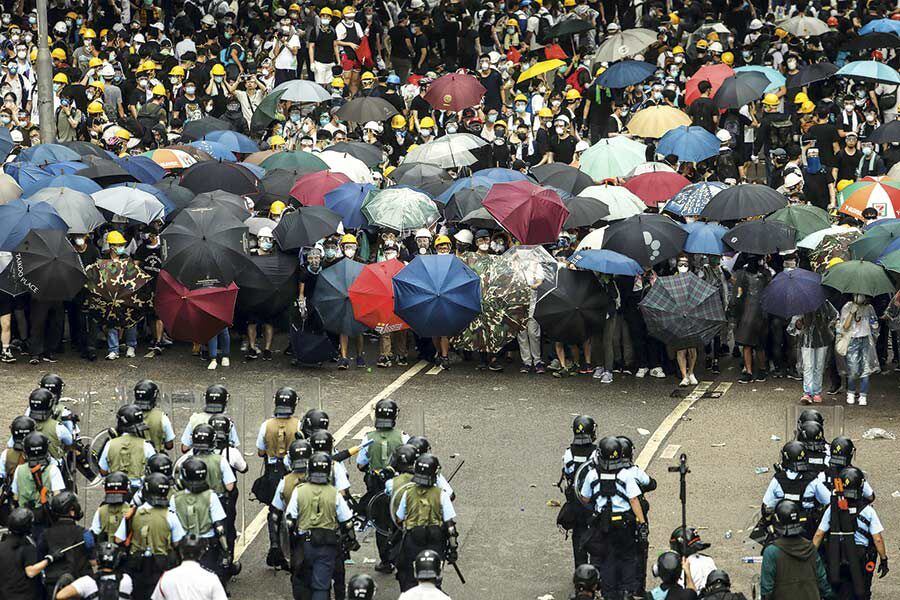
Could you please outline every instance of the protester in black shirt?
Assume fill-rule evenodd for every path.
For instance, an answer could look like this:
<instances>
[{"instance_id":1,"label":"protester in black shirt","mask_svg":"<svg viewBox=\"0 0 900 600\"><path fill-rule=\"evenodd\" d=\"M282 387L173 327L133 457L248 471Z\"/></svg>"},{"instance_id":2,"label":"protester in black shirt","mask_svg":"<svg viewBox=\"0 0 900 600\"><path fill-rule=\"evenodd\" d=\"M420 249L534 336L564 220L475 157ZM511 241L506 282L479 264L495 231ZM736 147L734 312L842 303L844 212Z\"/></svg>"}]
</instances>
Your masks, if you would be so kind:
<instances>
[{"instance_id":1,"label":"protester in black shirt","mask_svg":"<svg viewBox=\"0 0 900 600\"><path fill-rule=\"evenodd\" d=\"M718 108L710 97L712 86L710 82L705 80L699 82L698 89L701 95L690 105L688 113L692 120L692 125L702 127L711 133L715 133L719 112Z\"/></svg>"},{"instance_id":2,"label":"protester in black shirt","mask_svg":"<svg viewBox=\"0 0 900 600\"><path fill-rule=\"evenodd\" d=\"M545 156L545 162L556 162L564 164L570 164L574 158L575 148L577 140L574 136L570 135L571 124L568 118L564 115L559 115L554 122L554 129L549 138L549 159Z\"/></svg>"},{"instance_id":3,"label":"protester in black shirt","mask_svg":"<svg viewBox=\"0 0 900 600\"><path fill-rule=\"evenodd\" d=\"M413 43L413 37L409 25L409 16L405 13L401 13L398 17L397 24L387 32L391 42L390 58L392 67L401 80L405 80L411 69L414 48Z\"/></svg>"}]
</instances>

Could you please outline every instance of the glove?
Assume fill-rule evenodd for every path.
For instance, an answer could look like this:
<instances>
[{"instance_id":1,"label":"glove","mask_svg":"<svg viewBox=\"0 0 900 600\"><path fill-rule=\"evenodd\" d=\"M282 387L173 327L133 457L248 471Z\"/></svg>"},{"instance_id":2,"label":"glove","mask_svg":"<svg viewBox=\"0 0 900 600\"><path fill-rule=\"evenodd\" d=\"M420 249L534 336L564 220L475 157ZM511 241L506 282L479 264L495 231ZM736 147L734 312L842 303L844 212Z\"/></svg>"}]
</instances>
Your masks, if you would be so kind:
<instances>
[{"instance_id":1,"label":"glove","mask_svg":"<svg viewBox=\"0 0 900 600\"><path fill-rule=\"evenodd\" d=\"M888 560L886 557L880 559L879 564L877 568L877 571L879 575L879 579L885 577L889 572Z\"/></svg>"},{"instance_id":2,"label":"glove","mask_svg":"<svg viewBox=\"0 0 900 600\"><path fill-rule=\"evenodd\" d=\"M48 561L49 565L59 561L64 557L64 553L60 552L56 552L46 555L44 558Z\"/></svg>"},{"instance_id":3,"label":"glove","mask_svg":"<svg viewBox=\"0 0 900 600\"><path fill-rule=\"evenodd\" d=\"M649 527L647 523L638 523L636 531L636 541L640 544L646 545L649 541Z\"/></svg>"},{"instance_id":4,"label":"glove","mask_svg":"<svg viewBox=\"0 0 900 600\"><path fill-rule=\"evenodd\" d=\"M448 547L445 553L445 560L452 563L458 561L458 548L454 546L450 546L452 547Z\"/></svg>"}]
</instances>

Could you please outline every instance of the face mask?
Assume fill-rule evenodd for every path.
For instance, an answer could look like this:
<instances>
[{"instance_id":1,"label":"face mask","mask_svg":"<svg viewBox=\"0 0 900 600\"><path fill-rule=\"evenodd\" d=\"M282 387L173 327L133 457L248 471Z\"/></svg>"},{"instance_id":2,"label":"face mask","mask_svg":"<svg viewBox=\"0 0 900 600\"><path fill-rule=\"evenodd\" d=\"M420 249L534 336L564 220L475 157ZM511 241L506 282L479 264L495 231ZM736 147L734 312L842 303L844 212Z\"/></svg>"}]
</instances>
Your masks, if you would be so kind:
<instances>
[{"instance_id":1,"label":"face mask","mask_svg":"<svg viewBox=\"0 0 900 600\"><path fill-rule=\"evenodd\" d=\"M660 92L654 92L653 95L653 99L656 100L662 100L663 96L664 95Z\"/></svg>"},{"instance_id":2,"label":"face mask","mask_svg":"<svg viewBox=\"0 0 900 600\"><path fill-rule=\"evenodd\" d=\"M508 27L506 30L507 34L511 35L515 33L515 28L513 27Z\"/></svg>"},{"instance_id":3,"label":"face mask","mask_svg":"<svg viewBox=\"0 0 900 600\"><path fill-rule=\"evenodd\" d=\"M17 57L22 60L24 60L27 56L27 51L17 51Z\"/></svg>"},{"instance_id":4,"label":"face mask","mask_svg":"<svg viewBox=\"0 0 900 600\"><path fill-rule=\"evenodd\" d=\"M673 59L675 63L681 65L679 64L683 63L684 58L683 56L679 54L680 55L676 55Z\"/></svg>"},{"instance_id":5,"label":"face mask","mask_svg":"<svg viewBox=\"0 0 900 600\"><path fill-rule=\"evenodd\" d=\"M680 70L680 68L674 65L669 67L669 72L671 76L677 76Z\"/></svg>"},{"instance_id":6,"label":"face mask","mask_svg":"<svg viewBox=\"0 0 900 600\"><path fill-rule=\"evenodd\" d=\"M322 25L326 26L330 25L331 21L331 18L327 17L323 17L321 20Z\"/></svg>"},{"instance_id":7,"label":"face mask","mask_svg":"<svg viewBox=\"0 0 900 600\"><path fill-rule=\"evenodd\" d=\"M749 61L751 60L753 56L752 52L742 52L742 56L744 60L745 61Z\"/></svg>"},{"instance_id":8,"label":"face mask","mask_svg":"<svg viewBox=\"0 0 900 600\"><path fill-rule=\"evenodd\" d=\"M268 239L263 239L259 241L260 250L261 249L265 251L270 251L273 247L273 241L272 241Z\"/></svg>"},{"instance_id":9,"label":"face mask","mask_svg":"<svg viewBox=\"0 0 900 600\"><path fill-rule=\"evenodd\" d=\"M343 253L346 258L352 258L356 255L357 249L358 248L352 247L348 247L344 248Z\"/></svg>"},{"instance_id":10,"label":"face mask","mask_svg":"<svg viewBox=\"0 0 900 600\"><path fill-rule=\"evenodd\" d=\"M494 123L492 122L496 122L498 115L493 113L487 115L487 117L489 122Z\"/></svg>"},{"instance_id":11,"label":"face mask","mask_svg":"<svg viewBox=\"0 0 900 600\"><path fill-rule=\"evenodd\" d=\"M517 130L517 136L521 139L525 139L527 136L527 130L523 129L519 130Z\"/></svg>"},{"instance_id":12,"label":"face mask","mask_svg":"<svg viewBox=\"0 0 900 600\"><path fill-rule=\"evenodd\" d=\"M185 86L184 91L185 89L185 93L189 95L193 95L194 94L196 90L195 86Z\"/></svg>"},{"instance_id":13,"label":"face mask","mask_svg":"<svg viewBox=\"0 0 900 600\"><path fill-rule=\"evenodd\" d=\"M307 257L307 263L308 267L311 272L317 272L321 265L321 257L317 255L311 255Z\"/></svg>"},{"instance_id":14,"label":"face mask","mask_svg":"<svg viewBox=\"0 0 900 600\"><path fill-rule=\"evenodd\" d=\"M214 78L213 78L216 83L222 83L224 79L224 76L214 76Z\"/></svg>"},{"instance_id":15,"label":"face mask","mask_svg":"<svg viewBox=\"0 0 900 600\"><path fill-rule=\"evenodd\" d=\"M85 238L81 237L77 237L73 239L74 244L77 246L83 246L85 243Z\"/></svg>"},{"instance_id":16,"label":"face mask","mask_svg":"<svg viewBox=\"0 0 900 600\"><path fill-rule=\"evenodd\" d=\"M785 270L792 270L796 268L796 261L794 260L785 260L783 264Z\"/></svg>"},{"instance_id":17,"label":"face mask","mask_svg":"<svg viewBox=\"0 0 900 600\"><path fill-rule=\"evenodd\" d=\"M344 21L345 25L350 26L351 26L354 24L355 20L352 18L345 18Z\"/></svg>"},{"instance_id":18,"label":"face mask","mask_svg":"<svg viewBox=\"0 0 900 600\"><path fill-rule=\"evenodd\" d=\"M27 43L31 43L33 39L33 34L29 33L26 33L24 37L24 38Z\"/></svg>"},{"instance_id":19,"label":"face mask","mask_svg":"<svg viewBox=\"0 0 900 600\"><path fill-rule=\"evenodd\" d=\"M54 84L53 85L53 91L58 93L62 88L62 85L57 83L56 83Z\"/></svg>"},{"instance_id":20,"label":"face mask","mask_svg":"<svg viewBox=\"0 0 900 600\"><path fill-rule=\"evenodd\" d=\"M137 82L139 88L146 88L148 81L145 79L139 79Z\"/></svg>"},{"instance_id":21,"label":"face mask","mask_svg":"<svg viewBox=\"0 0 900 600\"><path fill-rule=\"evenodd\" d=\"M685 265L678 265L677 268L678 273L679 273L683 274L688 272L689 270L689 266Z\"/></svg>"},{"instance_id":22,"label":"face mask","mask_svg":"<svg viewBox=\"0 0 900 600\"><path fill-rule=\"evenodd\" d=\"M423 137L427 137L431 135L431 129L429 128L424 128L426 129L421 129L420 132Z\"/></svg>"},{"instance_id":23,"label":"face mask","mask_svg":"<svg viewBox=\"0 0 900 600\"><path fill-rule=\"evenodd\" d=\"M310 131L311 127L312 126L308 123L304 123L302 124L301 129L304 133L308 133ZM292 116L292 121L294 120Z\"/></svg>"},{"instance_id":24,"label":"face mask","mask_svg":"<svg viewBox=\"0 0 900 600\"><path fill-rule=\"evenodd\" d=\"M336 257L336 250L333 248L326 248L324 252L324 255L326 259L330 260Z\"/></svg>"},{"instance_id":25,"label":"face mask","mask_svg":"<svg viewBox=\"0 0 900 600\"><path fill-rule=\"evenodd\" d=\"M875 115L869 114L870 115L866 115L866 120L868 123L872 123L875 122Z\"/></svg>"},{"instance_id":26,"label":"face mask","mask_svg":"<svg viewBox=\"0 0 900 600\"><path fill-rule=\"evenodd\" d=\"M821 169L821 162L819 156L807 156L807 173L818 173Z\"/></svg>"},{"instance_id":27,"label":"face mask","mask_svg":"<svg viewBox=\"0 0 900 600\"><path fill-rule=\"evenodd\" d=\"M421 246L417 248L419 255L423 255L427 254L428 250L427 246Z\"/></svg>"},{"instance_id":28,"label":"face mask","mask_svg":"<svg viewBox=\"0 0 900 600\"><path fill-rule=\"evenodd\" d=\"M386 260L390 260L394 259L398 257L398 252L394 249L384 250L384 256Z\"/></svg>"},{"instance_id":29,"label":"face mask","mask_svg":"<svg viewBox=\"0 0 900 600\"><path fill-rule=\"evenodd\" d=\"M490 63L485 61L480 63L480 69L483 71L487 71L490 67Z\"/></svg>"},{"instance_id":30,"label":"face mask","mask_svg":"<svg viewBox=\"0 0 900 600\"><path fill-rule=\"evenodd\" d=\"M566 130L565 127L561 126L557 126L556 125L555 130L558 135L562 135Z\"/></svg>"},{"instance_id":31,"label":"face mask","mask_svg":"<svg viewBox=\"0 0 900 600\"><path fill-rule=\"evenodd\" d=\"M226 40L231 39L232 35L230 32L225 32L223 35L223 36Z\"/></svg>"},{"instance_id":32,"label":"face mask","mask_svg":"<svg viewBox=\"0 0 900 600\"><path fill-rule=\"evenodd\" d=\"M862 153L867 156L871 155L873 152L873 148L869 147L866 147L862 148Z\"/></svg>"},{"instance_id":33,"label":"face mask","mask_svg":"<svg viewBox=\"0 0 900 600\"><path fill-rule=\"evenodd\" d=\"M37 23L37 19L36 16L29 16L28 20L29 24L33 25Z\"/></svg>"},{"instance_id":34,"label":"face mask","mask_svg":"<svg viewBox=\"0 0 900 600\"><path fill-rule=\"evenodd\" d=\"M844 110L849 113L853 112L854 108L854 105L852 104L845 104L844 106Z\"/></svg>"},{"instance_id":35,"label":"face mask","mask_svg":"<svg viewBox=\"0 0 900 600\"><path fill-rule=\"evenodd\" d=\"M447 133L448 133L452 134L457 132L458 130L458 125L454 124L448 124L446 129Z\"/></svg>"},{"instance_id":36,"label":"face mask","mask_svg":"<svg viewBox=\"0 0 900 600\"><path fill-rule=\"evenodd\" d=\"M483 252L487 252L490 248L490 243L488 242L483 242L478 244L478 249Z\"/></svg>"},{"instance_id":37,"label":"face mask","mask_svg":"<svg viewBox=\"0 0 900 600\"><path fill-rule=\"evenodd\" d=\"M295 123L297 123L301 121L303 116L299 113L291 113L290 116L290 120Z\"/></svg>"},{"instance_id":38,"label":"face mask","mask_svg":"<svg viewBox=\"0 0 900 600\"><path fill-rule=\"evenodd\" d=\"M797 65L797 61L792 59L791 59L787 61L787 68L791 70L796 69Z\"/></svg>"},{"instance_id":39,"label":"face mask","mask_svg":"<svg viewBox=\"0 0 900 600\"><path fill-rule=\"evenodd\" d=\"M523 113L524 112L526 108L526 104L522 103L516 103L515 106L515 111L519 113Z\"/></svg>"},{"instance_id":40,"label":"face mask","mask_svg":"<svg viewBox=\"0 0 900 600\"><path fill-rule=\"evenodd\" d=\"M115 253L119 256L123 256L126 252L126 248L123 246L118 246L114 248Z\"/></svg>"}]
</instances>

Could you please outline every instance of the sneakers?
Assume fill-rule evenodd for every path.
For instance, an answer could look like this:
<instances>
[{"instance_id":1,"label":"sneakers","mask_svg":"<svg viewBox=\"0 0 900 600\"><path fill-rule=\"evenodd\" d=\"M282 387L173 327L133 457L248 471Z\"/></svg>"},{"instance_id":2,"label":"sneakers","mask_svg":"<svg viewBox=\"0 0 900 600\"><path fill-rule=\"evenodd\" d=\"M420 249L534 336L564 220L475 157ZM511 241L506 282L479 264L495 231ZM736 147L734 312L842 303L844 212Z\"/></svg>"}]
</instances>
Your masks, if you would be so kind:
<instances>
[{"instance_id":1,"label":"sneakers","mask_svg":"<svg viewBox=\"0 0 900 600\"><path fill-rule=\"evenodd\" d=\"M689 377L685 377L679 382L679 387L686 387L690 385L690 381Z\"/></svg>"},{"instance_id":2,"label":"sneakers","mask_svg":"<svg viewBox=\"0 0 900 600\"><path fill-rule=\"evenodd\" d=\"M218 363L216 359L212 359L208 365L206 370L214 370L218 367Z\"/></svg>"},{"instance_id":3,"label":"sneakers","mask_svg":"<svg viewBox=\"0 0 900 600\"><path fill-rule=\"evenodd\" d=\"M846 398L846 402L848 405L852 405L856 403L856 397L854 392L848 392Z\"/></svg>"},{"instance_id":4,"label":"sneakers","mask_svg":"<svg viewBox=\"0 0 900 600\"><path fill-rule=\"evenodd\" d=\"M652 377L657 378L665 378L666 374L665 373L661 367L655 367L649 371L649 375Z\"/></svg>"},{"instance_id":5,"label":"sneakers","mask_svg":"<svg viewBox=\"0 0 900 600\"><path fill-rule=\"evenodd\" d=\"M601 379L604 372L606 372L604 368L602 367L598 367L593 371L592 378L597 379Z\"/></svg>"},{"instance_id":6,"label":"sneakers","mask_svg":"<svg viewBox=\"0 0 900 600\"><path fill-rule=\"evenodd\" d=\"M347 370L349 367L349 360L346 358L339 358L337 362L337 365L338 369L343 370Z\"/></svg>"},{"instance_id":7,"label":"sneakers","mask_svg":"<svg viewBox=\"0 0 900 600\"><path fill-rule=\"evenodd\" d=\"M561 365L558 359L554 358L551 362L547 368L552 371L556 371L560 369Z\"/></svg>"},{"instance_id":8,"label":"sneakers","mask_svg":"<svg viewBox=\"0 0 900 600\"><path fill-rule=\"evenodd\" d=\"M32 355L28 363L32 365L36 365L40 364L40 357L36 355Z\"/></svg>"},{"instance_id":9,"label":"sneakers","mask_svg":"<svg viewBox=\"0 0 900 600\"><path fill-rule=\"evenodd\" d=\"M450 362L449 355L445 357L438 357L436 364L445 370L450 370Z\"/></svg>"},{"instance_id":10,"label":"sneakers","mask_svg":"<svg viewBox=\"0 0 900 600\"><path fill-rule=\"evenodd\" d=\"M698 381L692 372L689 376L689 381L690 385L698 385Z\"/></svg>"},{"instance_id":11,"label":"sneakers","mask_svg":"<svg viewBox=\"0 0 900 600\"><path fill-rule=\"evenodd\" d=\"M504 370L503 366L498 359L492 358L488 365L488 370L495 372L500 372Z\"/></svg>"},{"instance_id":12,"label":"sneakers","mask_svg":"<svg viewBox=\"0 0 900 600\"><path fill-rule=\"evenodd\" d=\"M390 358L385 355L380 355L377 360L376 367L381 368L389 368L392 364Z\"/></svg>"},{"instance_id":13,"label":"sneakers","mask_svg":"<svg viewBox=\"0 0 900 600\"><path fill-rule=\"evenodd\" d=\"M273 357L272 351L268 349L264 349L262 352L262 359L265 361L271 361Z\"/></svg>"},{"instance_id":14,"label":"sneakers","mask_svg":"<svg viewBox=\"0 0 900 600\"><path fill-rule=\"evenodd\" d=\"M566 368L562 367L552 372L553 377L558 378L562 378L567 376L571 373L570 372L568 368Z\"/></svg>"},{"instance_id":15,"label":"sneakers","mask_svg":"<svg viewBox=\"0 0 900 600\"><path fill-rule=\"evenodd\" d=\"M0 362L7 363L13 363L17 360L9 348L5 348L7 349L3 349L2 354L0 354Z\"/></svg>"},{"instance_id":16,"label":"sneakers","mask_svg":"<svg viewBox=\"0 0 900 600\"><path fill-rule=\"evenodd\" d=\"M767 379L767 372L764 370L759 370L755 375L755 381L760 382L765 382Z\"/></svg>"},{"instance_id":17,"label":"sneakers","mask_svg":"<svg viewBox=\"0 0 900 600\"><path fill-rule=\"evenodd\" d=\"M222 367L230 367L230 361L229 357L225 356L220 359L220 363Z\"/></svg>"},{"instance_id":18,"label":"sneakers","mask_svg":"<svg viewBox=\"0 0 900 600\"><path fill-rule=\"evenodd\" d=\"M747 372L743 372L740 377L738 381L739 384L747 384L753 382L754 378L752 373Z\"/></svg>"},{"instance_id":19,"label":"sneakers","mask_svg":"<svg viewBox=\"0 0 900 600\"><path fill-rule=\"evenodd\" d=\"M815 394L812 398L813 403L822 403L823 400L821 395L819 394Z\"/></svg>"},{"instance_id":20,"label":"sneakers","mask_svg":"<svg viewBox=\"0 0 900 600\"><path fill-rule=\"evenodd\" d=\"M813 397L808 394L804 393L800 400L800 404L807 405L811 404L813 401Z\"/></svg>"},{"instance_id":21,"label":"sneakers","mask_svg":"<svg viewBox=\"0 0 900 600\"><path fill-rule=\"evenodd\" d=\"M118 353L116 352L110 351L106 356L106 360L108 360L113 361L118 359L119 357Z\"/></svg>"},{"instance_id":22,"label":"sneakers","mask_svg":"<svg viewBox=\"0 0 900 600\"><path fill-rule=\"evenodd\" d=\"M714 360L709 370L713 374L718 375L721 373L718 360Z\"/></svg>"},{"instance_id":23,"label":"sneakers","mask_svg":"<svg viewBox=\"0 0 900 600\"><path fill-rule=\"evenodd\" d=\"M528 374L531 372L532 368L531 366L526 364L522 364L519 370L520 373L524 374Z\"/></svg>"},{"instance_id":24,"label":"sneakers","mask_svg":"<svg viewBox=\"0 0 900 600\"><path fill-rule=\"evenodd\" d=\"M865 394L860 394L858 398L857 404L860 406L867 406L867 395Z\"/></svg>"},{"instance_id":25,"label":"sneakers","mask_svg":"<svg viewBox=\"0 0 900 600\"><path fill-rule=\"evenodd\" d=\"M47 353L42 355L41 354L41 359L43 362L50 363L57 363L57 359L51 354Z\"/></svg>"},{"instance_id":26,"label":"sneakers","mask_svg":"<svg viewBox=\"0 0 900 600\"><path fill-rule=\"evenodd\" d=\"M643 378L648 374L649 370L645 367L638 368L635 374L635 377L639 378Z\"/></svg>"},{"instance_id":27,"label":"sneakers","mask_svg":"<svg viewBox=\"0 0 900 600\"><path fill-rule=\"evenodd\" d=\"M257 348L249 347L246 351L246 355L245 356L247 360L254 360L258 359L260 354Z\"/></svg>"},{"instance_id":28,"label":"sneakers","mask_svg":"<svg viewBox=\"0 0 900 600\"><path fill-rule=\"evenodd\" d=\"M366 366L366 362L363 356L357 356L355 363L356 367L359 368L365 368Z\"/></svg>"},{"instance_id":29,"label":"sneakers","mask_svg":"<svg viewBox=\"0 0 900 600\"><path fill-rule=\"evenodd\" d=\"M795 368L792 367L786 370L786 376L787 378L792 380L801 381L802 377Z\"/></svg>"},{"instance_id":30,"label":"sneakers","mask_svg":"<svg viewBox=\"0 0 900 600\"><path fill-rule=\"evenodd\" d=\"M603 384L611 384L613 381L613 373L612 373L608 371L605 371L600 379L600 383Z\"/></svg>"},{"instance_id":31,"label":"sneakers","mask_svg":"<svg viewBox=\"0 0 900 600\"><path fill-rule=\"evenodd\" d=\"M588 375L592 374L594 369L590 363L586 362L580 366L578 370L578 374Z\"/></svg>"},{"instance_id":32,"label":"sneakers","mask_svg":"<svg viewBox=\"0 0 900 600\"><path fill-rule=\"evenodd\" d=\"M633 374L632 373L631 369L627 367L623 367L620 372L622 372L620 373L627 376L631 376Z\"/></svg>"},{"instance_id":33,"label":"sneakers","mask_svg":"<svg viewBox=\"0 0 900 600\"><path fill-rule=\"evenodd\" d=\"M380 573L389 574L393 572L393 567L390 563L380 562L374 566L374 570Z\"/></svg>"},{"instance_id":34,"label":"sneakers","mask_svg":"<svg viewBox=\"0 0 900 600\"><path fill-rule=\"evenodd\" d=\"M534 369L536 374L545 374L546 370L546 368L543 362L538 362L537 364L536 362Z\"/></svg>"},{"instance_id":35,"label":"sneakers","mask_svg":"<svg viewBox=\"0 0 900 600\"><path fill-rule=\"evenodd\" d=\"M129 358L133 358L136 356L136 352L134 347L128 346L126 350L126 357Z\"/></svg>"},{"instance_id":36,"label":"sneakers","mask_svg":"<svg viewBox=\"0 0 900 600\"><path fill-rule=\"evenodd\" d=\"M832 384L827 391L827 395L837 395L841 390L842 385L839 383L835 384Z\"/></svg>"},{"instance_id":37,"label":"sneakers","mask_svg":"<svg viewBox=\"0 0 900 600\"><path fill-rule=\"evenodd\" d=\"M406 356L395 356L393 361L397 366L404 367L408 366L408 360Z\"/></svg>"}]
</instances>

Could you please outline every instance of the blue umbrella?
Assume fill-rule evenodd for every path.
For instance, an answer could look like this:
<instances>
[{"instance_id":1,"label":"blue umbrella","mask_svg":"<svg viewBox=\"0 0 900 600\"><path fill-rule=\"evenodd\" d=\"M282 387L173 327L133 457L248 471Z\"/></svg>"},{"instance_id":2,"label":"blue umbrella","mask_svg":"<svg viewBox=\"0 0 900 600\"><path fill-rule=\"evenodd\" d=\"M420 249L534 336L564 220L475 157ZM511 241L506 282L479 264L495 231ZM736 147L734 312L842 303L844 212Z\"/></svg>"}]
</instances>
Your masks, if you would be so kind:
<instances>
[{"instance_id":1,"label":"blue umbrella","mask_svg":"<svg viewBox=\"0 0 900 600\"><path fill-rule=\"evenodd\" d=\"M685 242L684 251L688 253L697 254L721 255L724 254L724 245L722 241L722 236L729 230L725 227L716 223L692 222L681 226L688 232L688 236Z\"/></svg>"},{"instance_id":2,"label":"blue umbrella","mask_svg":"<svg viewBox=\"0 0 900 600\"><path fill-rule=\"evenodd\" d=\"M16 143L12 141L10 130L4 127L5 128L0 128L0 162L4 162L15 145Z\"/></svg>"},{"instance_id":3,"label":"blue umbrella","mask_svg":"<svg viewBox=\"0 0 900 600\"><path fill-rule=\"evenodd\" d=\"M395 313L405 321L420 336L450 336L460 333L481 311L481 287L480 278L458 258L452 255L419 255L392 279L395 302Z\"/></svg>"},{"instance_id":4,"label":"blue umbrella","mask_svg":"<svg viewBox=\"0 0 900 600\"><path fill-rule=\"evenodd\" d=\"M5 164L3 168L6 173L13 177L24 190L36 182L45 179L52 177L50 173L32 164L13 162Z\"/></svg>"},{"instance_id":5,"label":"blue umbrella","mask_svg":"<svg viewBox=\"0 0 900 600\"><path fill-rule=\"evenodd\" d=\"M116 163L141 183L148 184L153 184L159 182L166 176L167 172L165 169L148 157L144 156L133 156L114 159Z\"/></svg>"},{"instance_id":6,"label":"blue umbrella","mask_svg":"<svg viewBox=\"0 0 900 600\"><path fill-rule=\"evenodd\" d=\"M205 152L217 160L222 161L235 162L237 159L235 155L223 145L215 142L204 140L191 142L189 145Z\"/></svg>"},{"instance_id":7,"label":"blue umbrella","mask_svg":"<svg viewBox=\"0 0 900 600\"><path fill-rule=\"evenodd\" d=\"M773 92L786 84L786 77L778 71L771 67L756 65L749 65L734 69L735 73L746 72L759 72L765 75L771 83L766 87L765 92L768 93Z\"/></svg>"},{"instance_id":8,"label":"blue umbrella","mask_svg":"<svg viewBox=\"0 0 900 600\"><path fill-rule=\"evenodd\" d=\"M900 222L900 218L890 218L888 219L880 219L866 223L863 227L863 231L867 231L875 227L886 225L892 225Z\"/></svg>"},{"instance_id":9,"label":"blue umbrella","mask_svg":"<svg viewBox=\"0 0 900 600\"><path fill-rule=\"evenodd\" d=\"M445 204L449 201L453 194L462 189L474 189L480 186L490 188L493 184L529 180L530 178L519 171L502 168L491 168L478 171L471 176L458 179L449 186L445 191L435 198L436 201Z\"/></svg>"},{"instance_id":10,"label":"blue umbrella","mask_svg":"<svg viewBox=\"0 0 900 600\"><path fill-rule=\"evenodd\" d=\"M17 157L17 162L26 162L41 165L65 161L78 161L81 157L78 153L71 149L59 144L41 144L23 149Z\"/></svg>"},{"instance_id":11,"label":"blue umbrella","mask_svg":"<svg viewBox=\"0 0 900 600\"><path fill-rule=\"evenodd\" d=\"M164 191L153 185L144 183L127 182L114 185L110 187L127 187L140 190L148 193L152 195L156 198L163 204L166 217L178 209L178 206L168 197Z\"/></svg>"},{"instance_id":12,"label":"blue umbrella","mask_svg":"<svg viewBox=\"0 0 900 600\"><path fill-rule=\"evenodd\" d=\"M346 335L359 335L369 328L355 319L349 296L349 289L364 268L362 264L352 260L341 260L335 264L321 271L318 278L312 300L313 305L320 316L325 329L329 332Z\"/></svg>"},{"instance_id":13,"label":"blue umbrella","mask_svg":"<svg viewBox=\"0 0 900 600\"><path fill-rule=\"evenodd\" d=\"M827 300L821 282L821 276L817 273L800 268L783 271L775 276L762 292L762 307L765 312L777 315L787 319L797 315L802 315L816 310Z\"/></svg>"},{"instance_id":14,"label":"blue umbrella","mask_svg":"<svg viewBox=\"0 0 900 600\"><path fill-rule=\"evenodd\" d=\"M702 127L696 126L683 126L668 131L659 141L656 152L661 155L675 155L683 162L699 162L717 155L720 147L720 143L717 137Z\"/></svg>"},{"instance_id":15,"label":"blue umbrella","mask_svg":"<svg viewBox=\"0 0 900 600\"><path fill-rule=\"evenodd\" d=\"M61 162L48 164L43 167L44 170L53 175L73 174L77 171L87 168L88 165L79 161L65 161Z\"/></svg>"},{"instance_id":16,"label":"blue umbrella","mask_svg":"<svg viewBox=\"0 0 900 600\"><path fill-rule=\"evenodd\" d=\"M624 60L611 64L608 69L599 76L597 82L600 86L612 89L621 89L641 82L653 75L657 68L655 65L643 61L631 60Z\"/></svg>"},{"instance_id":17,"label":"blue umbrella","mask_svg":"<svg viewBox=\"0 0 900 600\"><path fill-rule=\"evenodd\" d=\"M47 202L29 200L19 198L0 206L0 251L14 251L32 229L47 229L67 231L69 227L53 207Z\"/></svg>"},{"instance_id":18,"label":"blue umbrella","mask_svg":"<svg viewBox=\"0 0 900 600\"><path fill-rule=\"evenodd\" d=\"M577 251L569 260L578 268L594 271L605 274L632 276L640 274L644 271L638 262L620 253L610 250L591 250Z\"/></svg>"},{"instance_id":19,"label":"blue umbrella","mask_svg":"<svg viewBox=\"0 0 900 600\"><path fill-rule=\"evenodd\" d=\"M900 74L893 68L879 61L868 60L866 61L857 61L851 62L845 65L836 72L834 76L880 82L896 85L900 85Z\"/></svg>"},{"instance_id":20,"label":"blue umbrella","mask_svg":"<svg viewBox=\"0 0 900 600\"><path fill-rule=\"evenodd\" d=\"M354 229L362 228L368 226L368 221L361 212L362 204L371 191L377 189L374 185L349 182L339 186L324 195L325 207L339 214L345 228Z\"/></svg>"},{"instance_id":21,"label":"blue umbrella","mask_svg":"<svg viewBox=\"0 0 900 600\"><path fill-rule=\"evenodd\" d=\"M881 19L876 19L871 21L861 28L858 33L861 36L874 32L889 33L900 35L900 22L891 19L883 18Z\"/></svg>"},{"instance_id":22,"label":"blue umbrella","mask_svg":"<svg viewBox=\"0 0 900 600\"><path fill-rule=\"evenodd\" d=\"M228 150L234 153L248 154L259 151L259 145L254 141L245 135L234 131L229 131L214 131L203 136L202 140L216 142L220 144Z\"/></svg>"},{"instance_id":23,"label":"blue umbrella","mask_svg":"<svg viewBox=\"0 0 900 600\"><path fill-rule=\"evenodd\" d=\"M20 184L23 188L23 195L28 196L41 189L48 187L55 187L70 188L89 195L102 190L101 186L91 179L77 175L66 175L50 176L48 173L47 176L25 185Z\"/></svg>"},{"instance_id":24,"label":"blue umbrella","mask_svg":"<svg viewBox=\"0 0 900 600\"><path fill-rule=\"evenodd\" d=\"M253 175L260 179L261 179L266 175L267 171L262 167L258 165L252 163L244 162L238 162L237 164L242 166L250 170Z\"/></svg>"},{"instance_id":25,"label":"blue umbrella","mask_svg":"<svg viewBox=\"0 0 900 600\"><path fill-rule=\"evenodd\" d=\"M680 191L670 200L665 205L664 212L680 216L698 216L713 197L720 191L728 187L726 184L714 181L704 181L694 184L688 185Z\"/></svg>"}]
</instances>

